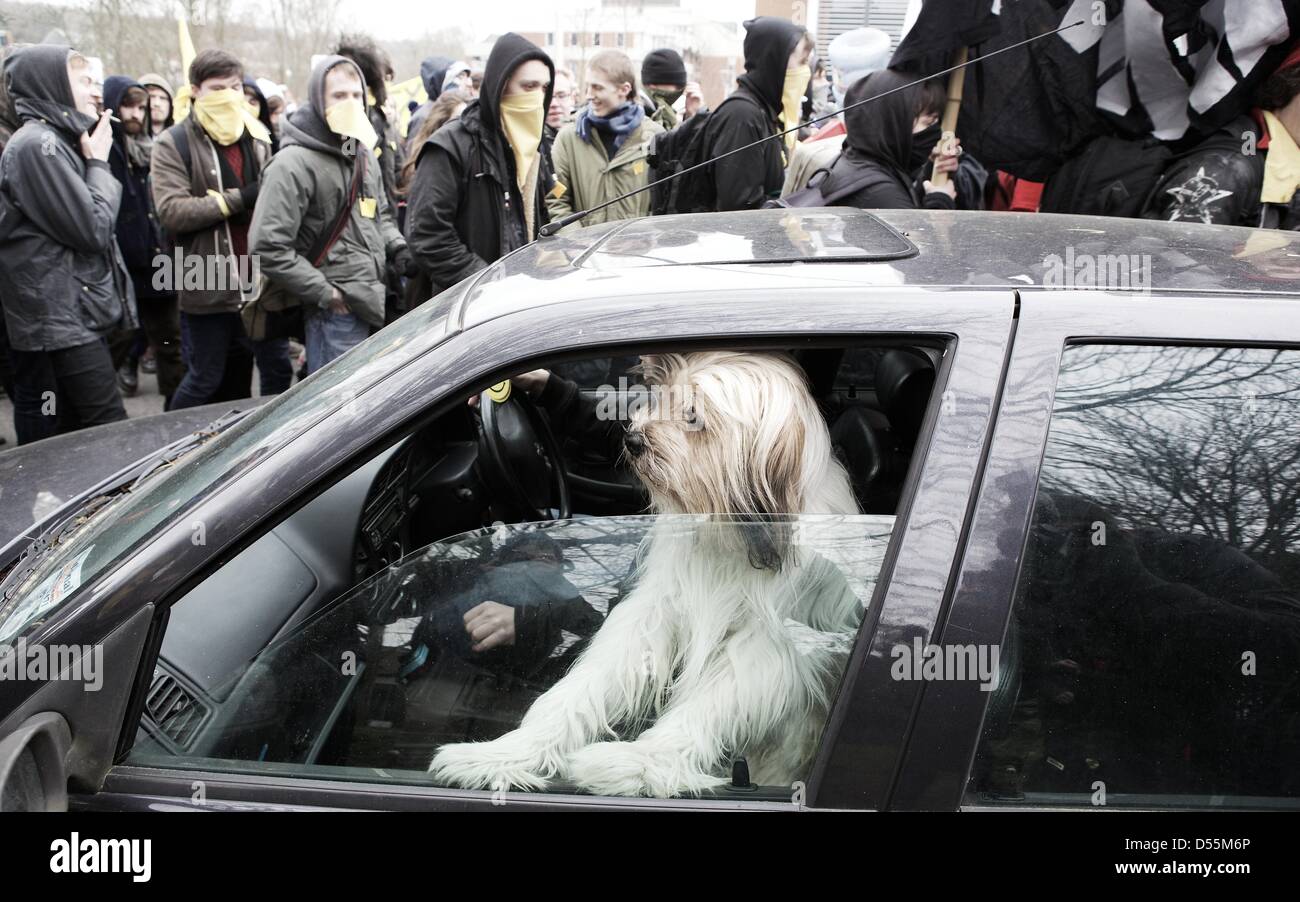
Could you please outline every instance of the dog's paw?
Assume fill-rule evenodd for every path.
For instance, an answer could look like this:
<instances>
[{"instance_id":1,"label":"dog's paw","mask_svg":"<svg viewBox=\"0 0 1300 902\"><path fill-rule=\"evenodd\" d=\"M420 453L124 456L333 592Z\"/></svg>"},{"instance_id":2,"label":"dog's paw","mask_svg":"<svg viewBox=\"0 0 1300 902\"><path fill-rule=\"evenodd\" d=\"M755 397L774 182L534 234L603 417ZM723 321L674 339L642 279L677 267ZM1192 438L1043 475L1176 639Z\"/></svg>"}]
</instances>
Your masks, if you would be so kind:
<instances>
[{"instance_id":1,"label":"dog's paw","mask_svg":"<svg viewBox=\"0 0 1300 902\"><path fill-rule=\"evenodd\" d=\"M429 773L442 784L474 789L501 791L511 788L529 791L545 789L549 775L546 771L543 755L529 752L518 743L504 738L488 742L447 744L438 749L428 769Z\"/></svg>"},{"instance_id":2,"label":"dog's paw","mask_svg":"<svg viewBox=\"0 0 1300 902\"><path fill-rule=\"evenodd\" d=\"M683 795L695 795L725 785L725 779L693 770L680 754L651 749L638 742L607 742L589 745L570 754L566 762L565 772L569 778L581 788L594 794L616 796L647 796L665 798Z\"/></svg>"}]
</instances>

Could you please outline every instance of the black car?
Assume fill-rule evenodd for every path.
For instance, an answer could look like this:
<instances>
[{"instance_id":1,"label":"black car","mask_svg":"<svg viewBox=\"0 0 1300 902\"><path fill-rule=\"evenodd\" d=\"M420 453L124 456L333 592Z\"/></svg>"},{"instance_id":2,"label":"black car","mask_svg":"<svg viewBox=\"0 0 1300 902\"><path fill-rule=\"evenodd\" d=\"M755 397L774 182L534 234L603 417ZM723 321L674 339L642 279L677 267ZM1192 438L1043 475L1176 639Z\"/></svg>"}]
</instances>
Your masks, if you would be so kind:
<instances>
[{"instance_id":1,"label":"black car","mask_svg":"<svg viewBox=\"0 0 1300 902\"><path fill-rule=\"evenodd\" d=\"M844 809L1300 807L1300 245L1291 233L1084 217L915 211L777 210L626 221L536 242L427 303L280 397L225 419L91 484L0 551L0 716L2 808L611 808ZM790 785L754 785L738 758L726 787L694 798L610 798L584 794L557 779L542 792L468 790L436 785L425 769L440 744L500 736L563 673L621 590L655 516L614 449L561 425L506 380L544 366L616 411L638 402L638 355L697 349L784 350L802 365L863 511L859 517L791 517L797 538L838 567L863 607L812 769ZM518 605L583 601L585 614L524 647L474 653L459 626L463 611L487 597Z\"/></svg>"}]
</instances>

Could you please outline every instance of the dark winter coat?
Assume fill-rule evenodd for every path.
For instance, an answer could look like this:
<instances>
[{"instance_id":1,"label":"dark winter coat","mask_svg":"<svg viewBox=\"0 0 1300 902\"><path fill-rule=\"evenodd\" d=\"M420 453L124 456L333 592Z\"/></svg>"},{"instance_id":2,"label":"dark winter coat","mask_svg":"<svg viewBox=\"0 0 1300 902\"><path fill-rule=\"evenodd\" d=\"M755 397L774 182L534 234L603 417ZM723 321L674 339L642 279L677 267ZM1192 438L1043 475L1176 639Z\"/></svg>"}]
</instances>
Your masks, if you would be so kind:
<instances>
[{"instance_id":1,"label":"dark winter coat","mask_svg":"<svg viewBox=\"0 0 1300 902\"><path fill-rule=\"evenodd\" d=\"M351 312L373 326L384 325L386 263L404 244L382 185L382 178L373 153L355 140L345 143L343 138L329 129L324 117L324 83L327 70L340 63L356 64L335 55L319 61L310 78L307 103L299 107L283 125L282 148L267 165L249 231L249 250L259 258L262 274L300 300L306 313L324 309L330 304L333 288L338 288ZM346 226L318 269L306 258L318 237L334 223L348 197L352 183L355 161L352 151L365 154L365 176Z\"/></svg>"},{"instance_id":2,"label":"dark winter coat","mask_svg":"<svg viewBox=\"0 0 1300 902\"><path fill-rule=\"evenodd\" d=\"M953 200L943 193L931 192L922 197L913 180L913 125L916 119L920 86L900 91L895 89L910 82L910 78L888 70L880 70L855 84L846 95L846 107L870 97L880 96L879 100L848 109L844 113L847 133L843 151L820 186L827 197L850 183L866 181L857 191L836 204L867 209L954 208Z\"/></svg>"},{"instance_id":3,"label":"dark winter coat","mask_svg":"<svg viewBox=\"0 0 1300 902\"><path fill-rule=\"evenodd\" d=\"M1175 159L1161 176L1143 214L1145 218L1273 228L1292 230L1300 229L1300 191L1295 192L1289 204L1263 204L1260 199L1267 155L1267 140L1261 140L1265 130L1251 115L1244 115L1232 121L1188 152ZM1244 152L1249 145L1253 153Z\"/></svg>"},{"instance_id":4,"label":"dark winter coat","mask_svg":"<svg viewBox=\"0 0 1300 902\"><path fill-rule=\"evenodd\" d=\"M129 138L122 123L114 123L114 141L109 160L110 169L123 188L116 226L116 238L135 290L137 299L171 296L168 292L154 289L152 285L156 256L163 253L161 235L153 210L149 184L149 168L132 165L128 150ZM144 85L129 77L116 75L107 77L104 84L104 104L107 109L118 110L123 95L130 87L144 89ZM146 104L145 113L147 131L149 108Z\"/></svg>"},{"instance_id":5,"label":"dark winter coat","mask_svg":"<svg viewBox=\"0 0 1300 902\"><path fill-rule=\"evenodd\" d=\"M738 89L719 105L706 124L703 139L704 159L715 157L779 132L782 95L789 56L805 33L803 28L778 17L762 16L748 22L744 46L746 72L738 78ZM727 158L710 168L713 199L710 209L721 211L757 209L768 199L779 197L784 179L785 149L780 139L773 139L760 146Z\"/></svg>"},{"instance_id":6,"label":"dark winter coat","mask_svg":"<svg viewBox=\"0 0 1300 902\"><path fill-rule=\"evenodd\" d=\"M407 203L406 238L420 272L410 285L407 298L413 306L473 274L508 253L534 240L538 229L548 221L545 199L555 180L545 153L539 156L539 170L534 196L534 232L526 235L523 202L517 185L514 157L499 126L498 102L510 75L521 63L538 58L554 71L549 57L539 48L518 35L507 34L498 39L486 63L480 98L468 105L458 119L448 122L416 149L417 163ZM546 89L543 109L550 105L551 89Z\"/></svg>"},{"instance_id":7,"label":"dark winter coat","mask_svg":"<svg viewBox=\"0 0 1300 902\"><path fill-rule=\"evenodd\" d=\"M5 75L15 111L23 123L0 156L0 293L11 347L24 351L59 350L94 342L116 327L136 328L137 322L133 289L114 236L122 189L106 162L83 157L79 137L97 124L94 118L75 109L67 68L67 46L33 45L16 50L5 60Z\"/></svg>"}]
</instances>

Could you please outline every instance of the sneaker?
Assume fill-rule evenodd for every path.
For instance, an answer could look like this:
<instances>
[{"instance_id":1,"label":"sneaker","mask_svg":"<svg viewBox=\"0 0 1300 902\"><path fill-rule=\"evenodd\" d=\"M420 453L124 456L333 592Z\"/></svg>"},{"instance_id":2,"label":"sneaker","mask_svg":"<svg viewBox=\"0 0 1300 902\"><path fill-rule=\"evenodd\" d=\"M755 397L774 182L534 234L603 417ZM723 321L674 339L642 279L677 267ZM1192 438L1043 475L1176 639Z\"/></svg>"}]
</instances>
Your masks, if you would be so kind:
<instances>
[{"instance_id":1,"label":"sneaker","mask_svg":"<svg viewBox=\"0 0 1300 902\"><path fill-rule=\"evenodd\" d=\"M146 374L156 375L157 371L157 361L151 346L145 352L140 361L140 371Z\"/></svg>"},{"instance_id":2,"label":"sneaker","mask_svg":"<svg viewBox=\"0 0 1300 902\"><path fill-rule=\"evenodd\" d=\"M125 363L117 369L117 378L119 389L124 397L134 397L138 390L139 385L137 372L135 367L129 364Z\"/></svg>"}]
</instances>

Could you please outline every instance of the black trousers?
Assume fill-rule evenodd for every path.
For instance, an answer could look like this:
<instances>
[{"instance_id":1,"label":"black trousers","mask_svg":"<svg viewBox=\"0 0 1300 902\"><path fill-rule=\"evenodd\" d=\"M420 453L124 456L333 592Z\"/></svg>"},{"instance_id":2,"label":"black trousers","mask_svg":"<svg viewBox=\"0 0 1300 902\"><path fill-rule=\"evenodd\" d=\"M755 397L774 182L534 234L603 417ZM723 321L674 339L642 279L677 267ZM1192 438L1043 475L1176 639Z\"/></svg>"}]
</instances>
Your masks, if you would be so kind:
<instances>
[{"instance_id":1,"label":"black trousers","mask_svg":"<svg viewBox=\"0 0 1300 902\"><path fill-rule=\"evenodd\" d=\"M126 419L127 415L118 390L114 366L107 343L101 339L81 346L51 351L22 351L10 348L14 382L14 413L15 429L19 445L78 429Z\"/></svg>"},{"instance_id":2,"label":"black trousers","mask_svg":"<svg viewBox=\"0 0 1300 902\"><path fill-rule=\"evenodd\" d=\"M181 353L181 335L178 302L175 295L163 297L137 297L137 306L141 327L149 346L154 347L159 391L164 399L164 409L181 383L186 372ZM119 367L130 358L138 335L138 331L119 331L109 337L114 366Z\"/></svg>"}]
</instances>

